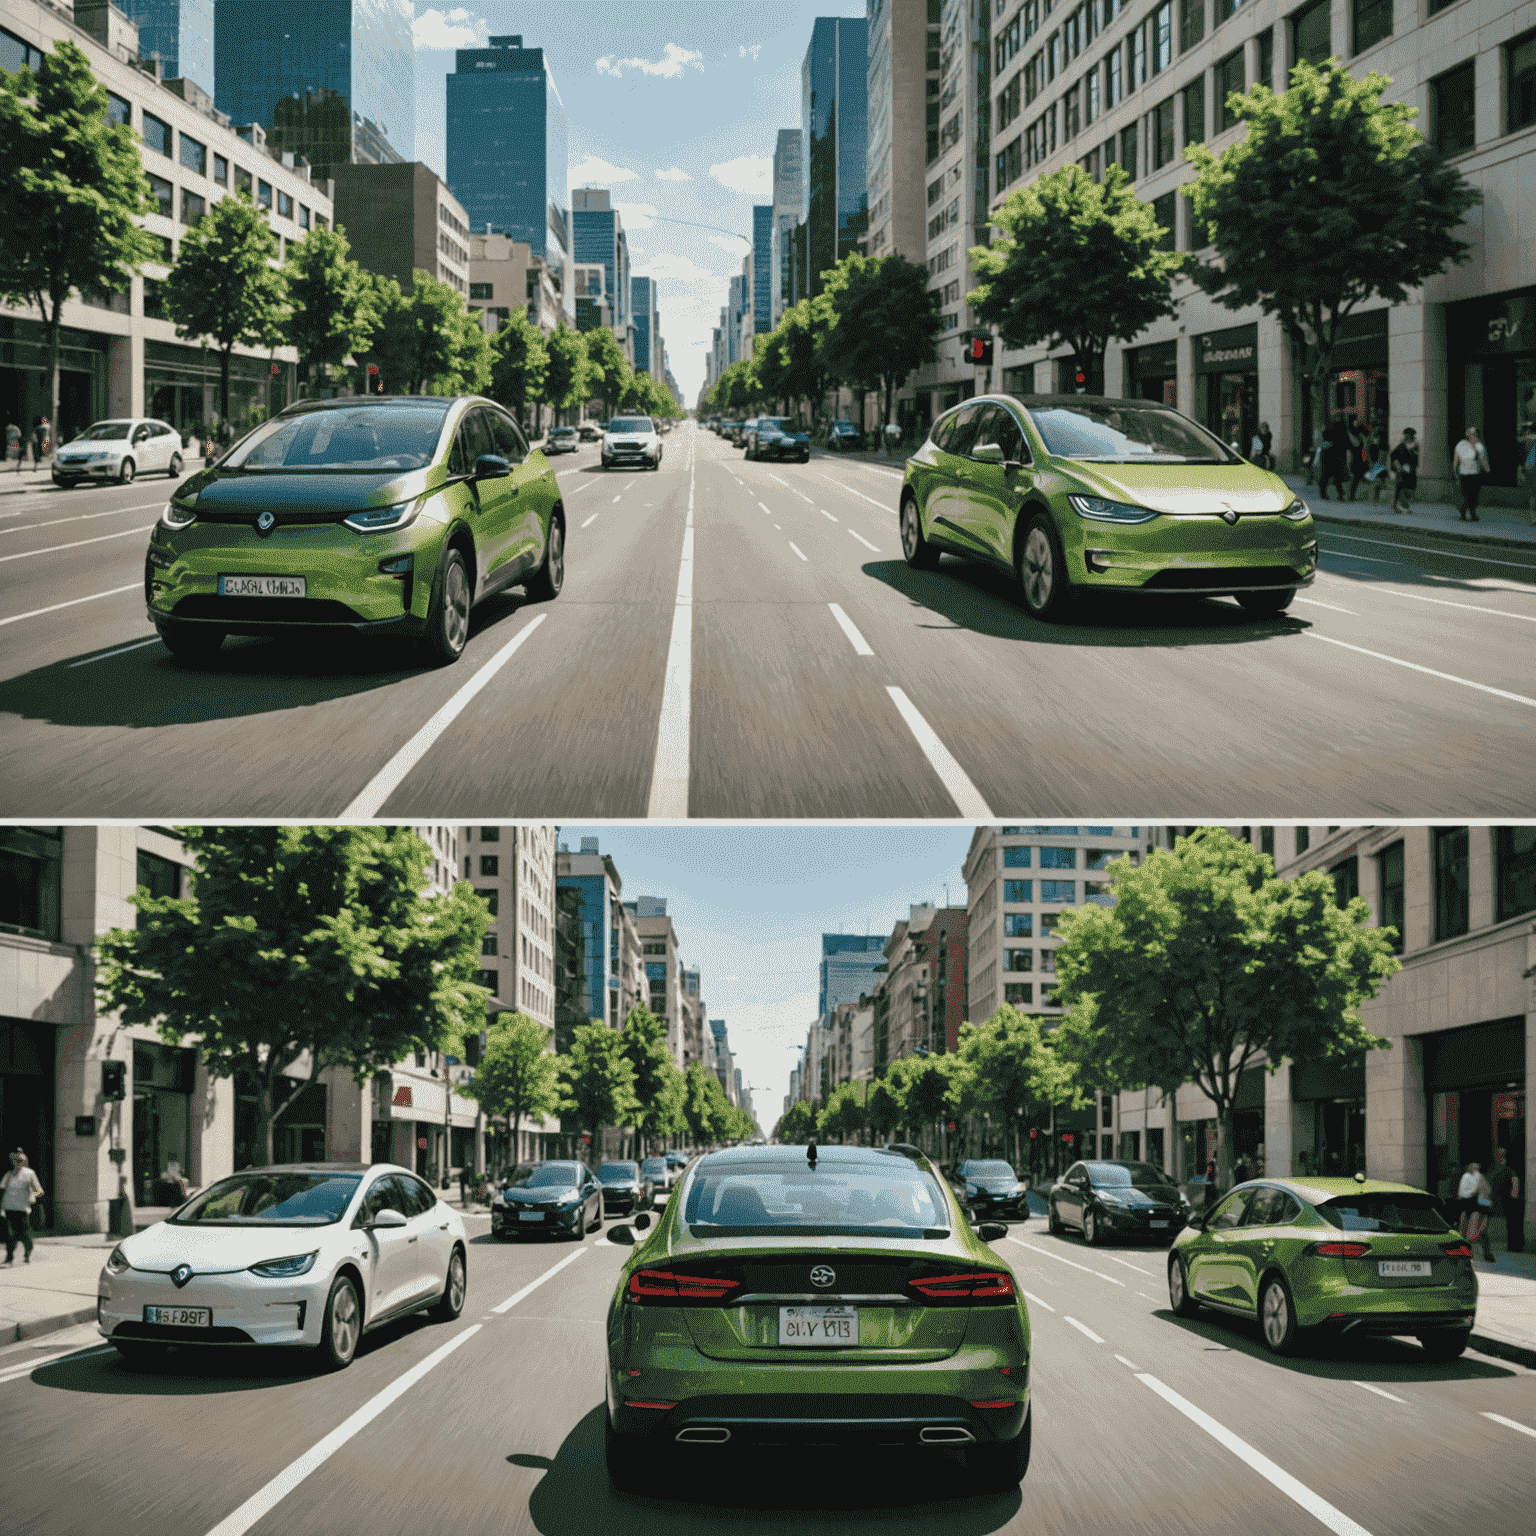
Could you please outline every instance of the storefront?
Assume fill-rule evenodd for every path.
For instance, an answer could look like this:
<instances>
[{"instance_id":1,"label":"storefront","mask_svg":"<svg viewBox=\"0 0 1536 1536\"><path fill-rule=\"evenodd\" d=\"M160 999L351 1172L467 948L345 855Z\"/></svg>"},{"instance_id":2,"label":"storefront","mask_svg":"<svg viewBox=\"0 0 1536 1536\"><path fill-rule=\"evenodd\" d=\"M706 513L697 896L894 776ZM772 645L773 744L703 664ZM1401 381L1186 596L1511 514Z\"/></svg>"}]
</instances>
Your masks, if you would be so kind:
<instances>
[{"instance_id":1,"label":"storefront","mask_svg":"<svg viewBox=\"0 0 1536 1536\"><path fill-rule=\"evenodd\" d=\"M0 1136L6 1152L22 1147L47 1194L33 1220L39 1226L51 1225L54 1183L53 1148L53 1035L53 1027L15 1019L0 1019Z\"/></svg>"},{"instance_id":2,"label":"storefront","mask_svg":"<svg viewBox=\"0 0 1536 1536\"><path fill-rule=\"evenodd\" d=\"M1194 338L1195 417L1245 456L1258 425L1258 326L1254 324L1201 334Z\"/></svg>"},{"instance_id":3,"label":"storefront","mask_svg":"<svg viewBox=\"0 0 1536 1536\"><path fill-rule=\"evenodd\" d=\"M48 381L46 331L40 323L18 318L0 317L0 429L14 421L29 435L38 419L52 415L51 394ZM54 424L53 443L66 442L106 414L108 338L67 328L61 330L58 418Z\"/></svg>"},{"instance_id":4,"label":"storefront","mask_svg":"<svg viewBox=\"0 0 1536 1536\"><path fill-rule=\"evenodd\" d=\"M178 1178L194 1176L192 1102L196 1068L196 1051L153 1042L133 1041L132 1190L136 1206L168 1206L181 1204L182 1191Z\"/></svg>"},{"instance_id":5,"label":"storefront","mask_svg":"<svg viewBox=\"0 0 1536 1536\"><path fill-rule=\"evenodd\" d=\"M1364 1053L1352 1057L1291 1064L1290 1075L1292 1124L1292 1173L1298 1176L1349 1176L1365 1170L1365 1140L1366 1110Z\"/></svg>"},{"instance_id":6,"label":"storefront","mask_svg":"<svg viewBox=\"0 0 1536 1536\"><path fill-rule=\"evenodd\" d=\"M217 351L146 340L144 389L145 413L170 423L186 437L201 437L209 425L220 419L221 361ZM275 377L269 360L231 355L229 415L231 430L238 436L288 404L290 366L280 363Z\"/></svg>"},{"instance_id":7,"label":"storefront","mask_svg":"<svg viewBox=\"0 0 1536 1536\"><path fill-rule=\"evenodd\" d=\"M1345 316L1339 322L1325 393L1331 420L1352 417L1372 430L1388 434L1388 442L1394 442L1401 433L1393 430L1390 409L1387 309ZM1312 402L1310 388L1302 387L1302 442L1312 441ZM1303 361L1304 378L1309 375L1313 357L1310 348Z\"/></svg>"},{"instance_id":8,"label":"storefront","mask_svg":"<svg viewBox=\"0 0 1536 1536\"><path fill-rule=\"evenodd\" d=\"M1448 381L1447 451L1460 439L1467 424L1478 426L1490 458L1489 487L1513 489L1517 484L1517 469L1531 449L1529 434L1536 432L1536 286L1446 306Z\"/></svg>"},{"instance_id":9,"label":"storefront","mask_svg":"<svg viewBox=\"0 0 1536 1536\"><path fill-rule=\"evenodd\" d=\"M1124 356L1125 375L1124 392L1127 396L1177 406L1177 341L1169 341L1127 350Z\"/></svg>"},{"instance_id":10,"label":"storefront","mask_svg":"<svg viewBox=\"0 0 1536 1536\"><path fill-rule=\"evenodd\" d=\"M1453 1198L1460 1175L1468 1162L1477 1161L1486 1172L1494 1166L1494 1148L1504 1147L1508 1161L1517 1170L1525 1167L1525 1017L1515 1017L1422 1037L1424 1074L1429 1119L1427 1188L1444 1198Z\"/></svg>"}]
</instances>

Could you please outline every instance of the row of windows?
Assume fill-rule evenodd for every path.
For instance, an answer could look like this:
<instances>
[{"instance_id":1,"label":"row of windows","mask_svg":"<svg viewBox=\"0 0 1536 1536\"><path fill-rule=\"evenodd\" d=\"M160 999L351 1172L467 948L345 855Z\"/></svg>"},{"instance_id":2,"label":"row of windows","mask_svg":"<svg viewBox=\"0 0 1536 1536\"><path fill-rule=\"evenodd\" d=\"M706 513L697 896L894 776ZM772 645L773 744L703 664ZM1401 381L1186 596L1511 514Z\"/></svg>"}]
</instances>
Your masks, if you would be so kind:
<instances>
[{"instance_id":1,"label":"row of windows","mask_svg":"<svg viewBox=\"0 0 1536 1536\"><path fill-rule=\"evenodd\" d=\"M1016 1006L1021 1005L1030 1006L1034 1004L1034 988L1032 983L1004 982L1004 1002ZM1040 990L1040 1006L1056 1006L1056 989L1052 986L1042 986Z\"/></svg>"}]
</instances>

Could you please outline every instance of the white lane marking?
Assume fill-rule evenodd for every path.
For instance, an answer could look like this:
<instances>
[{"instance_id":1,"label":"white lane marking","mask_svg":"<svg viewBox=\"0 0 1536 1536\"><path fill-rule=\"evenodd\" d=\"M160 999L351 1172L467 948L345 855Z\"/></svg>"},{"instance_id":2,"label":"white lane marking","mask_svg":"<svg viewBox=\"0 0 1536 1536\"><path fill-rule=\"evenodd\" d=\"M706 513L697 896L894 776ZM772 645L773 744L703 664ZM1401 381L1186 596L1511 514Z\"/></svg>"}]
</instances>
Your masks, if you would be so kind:
<instances>
[{"instance_id":1,"label":"white lane marking","mask_svg":"<svg viewBox=\"0 0 1536 1536\"><path fill-rule=\"evenodd\" d=\"M1102 1344L1105 1340L1085 1325L1069 1315L1063 1314L1063 1319L1096 1344Z\"/></svg>"},{"instance_id":2,"label":"white lane marking","mask_svg":"<svg viewBox=\"0 0 1536 1536\"><path fill-rule=\"evenodd\" d=\"M872 552L880 552L879 547L874 545L851 528L847 530L850 534L854 538Z\"/></svg>"},{"instance_id":3,"label":"white lane marking","mask_svg":"<svg viewBox=\"0 0 1536 1536\"><path fill-rule=\"evenodd\" d=\"M766 507L766 505L759 500L757 503L764 513L771 515L770 509Z\"/></svg>"},{"instance_id":4,"label":"white lane marking","mask_svg":"<svg viewBox=\"0 0 1536 1536\"><path fill-rule=\"evenodd\" d=\"M1360 616L1355 611L1343 609L1314 599L1297 597L1294 601L1298 603L1318 607L1352 616Z\"/></svg>"},{"instance_id":5,"label":"white lane marking","mask_svg":"<svg viewBox=\"0 0 1536 1536\"><path fill-rule=\"evenodd\" d=\"M44 1367L60 1363L68 1359L83 1359L93 1356L116 1352L112 1345L106 1345L95 1349L58 1351L31 1359L19 1367L13 1367L0 1374L0 1384L24 1378Z\"/></svg>"},{"instance_id":6,"label":"white lane marking","mask_svg":"<svg viewBox=\"0 0 1536 1536\"><path fill-rule=\"evenodd\" d=\"M895 686L888 686L886 691L898 709L924 754L949 793L961 816L992 820L992 813L980 793L964 771L902 689Z\"/></svg>"},{"instance_id":7,"label":"white lane marking","mask_svg":"<svg viewBox=\"0 0 1536 1536\"><path fill-rule=\"evenodd\" d=\"M808 561L808 557L790 540L789 547L804 561Z\"/></svg>"},{"instance_id":8,"label":"white lane marking","mask_svg":"<svg viewBox=\"0 0 1536 1536\"><path fill-rule=\"evenodd\" d=\"M774 524L774 528L779 531L782 531L781 526L782 525Z\"/></svg>"},{"instance_id":9,"label":"white lane marking","mask_svg":"<svg viewBox=\"0 0 1536 1536\"><path fill-rule=\"evenodd\" d=\"M1055 1313L1056 1309L1042 1299L1027 1290L1023 1290L1023 1294L1032 1304L1040 1306L1049 1312Z\"/></svg>"},{"instance_id":10,"label":"white lane marking","mask_svg":"<svg viewBox=\"0 0 1536 1536\"><path fill-rule=\"evenodd\" d=\"M860 632L838 603L829 604L831 613L855 649L856 654L863 656L873 656L872 648L867 644Z\"/></svg>"},{"instance_id":11,"label":"white lane marking","mask_svg":"<svg viewBox=\"0 0 1536 1536\"><path fill-rule=\"evenodd\" d=\"M632 480L623 487L621 494L627 493L637 482L637 480Z\"/></svg>"},{"instance_id":12,"label":"white lane marking","mask_svg":"<svg viewBox=\"0 0 1536 1536\"><path fill-rule=\"evenodd\" d=\"M769 478L773 479L778 483L789 489L788 482L771 472L766 472Z\"/></svg>"},{"instance_id":13,"label":"white lane marking","mask_svg":"<svg viewBox=\"0 0 1536 1536\"><path fill-rule=\"evenodd\" d=\"M1331 1530L1338 1536L1370 1536L1366 1530L1218 1422L1148 1373L1138 1373L1137 1378Z\"/></svg>"},{"instance_id":14,"label":"white lane marking","mask_svg":"<svg viewBox=\"0 0 1536 1536\"><path fill-rule=\"evenodd\" d=\"M1091 1273L1116 1285L1123 1286L1124 1283L1113 1277L1046 1250L1034 1246L1010 1235L1008 1240L1035 1253L1048 1257L1087 1273Z\"/></svg>"},{"instance_id":15,"label":"white lane marking","mask_svg":"<svg viewBox=\"0 0 1536 1536\"><path fill-rule=\"evenodd\" d=\"M594 513L580 524L580 528L584 529L597 519L601 513Z\"/></svg>"},{"instance_id":16,"label":"white lane marking","mask_svg":"<svg viewBox=\"0 0 1536 1536\"><path fill-rule=\"evenodd\" d=\"M1536 708L1536 699L1499 689L1347 643L1332 637L1317 634L1312 631L1305 631L1306 637L1328 643L1435 678L1465 686L1478 691L1531 707Z\"/></svg>"},{"instance_id":17,"label":"white lane marking","mask_svg":"<svg viewBox=\"0 0 1536 1536\"><path fill-rule=\"evenodd\" d=\"M0 535L54 526L74 521L87 520L108 516L123 515L145 510L151 510L155 504L140 504L135 506L94 512L27 525L18 525L14 527L0 528Z\"/></svg>"},{"instance_id":18,"label":"white lane marking","mask_svg":"<svg viewBox=\"0 0 1536 1536\"><path fill-rule=\"evenodd\" d=\"M686 818L688 807L690 724L692 597L694 554L694 471L690 469L689 500L666 669L656 751L646 813L648 817Z\"/></svg>"},{"instance_id":19,"label":"white lane marking","mask_svg":"<svg viewBox=\"0 0 1536 1536\"><path fill-rule=\"evenodd\" d=\"M1484 1411L1479 1415L1536 1439L1536 1430L1519 1422L1495 1413Z\"/></svg>"},{"instance_id":20,"label":"white lane marking","mask_svg":"<svg viewBox=\"0 0 1536 1536\"><path fill-rule=\"evenodd\" d=\"M1139 1369L1134 1363L1122 1355L1116 1353L1115 1357L1117 1361L1124 1364L1129 1368L1135 1371Z\"/></svg>"},{"instance_id":21,"label":"white lane marking","mask_svg":"<svg viewBox=\"0 0 1536 1536\"><path fill-rule=\"evenodd\" d=\"M491 1309L494 1314L503 1314L540 1286L589 1250L588 1246L583 1243L555 1265L508 1298Z\"/></svg>"},{"instance_id":22,"label":"white lane marking","mask_svg":"<svg viewBox=\"0 0 1536 1536\"><path fill-rule=\"evenodd\" d=\"M477 1322L447 1342L371 1399L313 1447L293 1462L210 1531L208 1536L242 1536L337 1451L484 1326Z\"/></svg>"},{"instance_id":23,"label":"white lane marking","mask_svg":"<svg viewBox=\"0 0 1536 1536\"><path fill-rule=\"evenodd\" d=\"M154 524L128 529L67 544L0 556L0 563L52 553L65 551L118 538L151 531Z\"/></svg>"},{"instance_id":24,"label":"white lane marking","mask_svg":"<svg viewBox=\"0 0 1536 1536\"><path fill-rule=\"evenodd\" d=\"M824 509L818 509L824 517L835 524L839 522L837 518Z\"/></svg>"},{"instance_id":25,"label":"white lane marking","mask_svg":"<svg viewBox=\"0 0 1536 1536\"><path fill-rule=\"evenodd\" d=\"M1415 545L1411 546L1396 545L1389 541L1370 539L1328 531L1319 533L1319 538L1341 538L1369 544L1376 547L1388 547L1401 550L1410 549L1419 554L1436 555L1467 561L1505 566L1524 570L1528 572L1536 572L1536 567L1529 562L1515 562L1477 555L1465 555L1453 551ZM1328 551L1345 557L1371 561L1373 557L1353 556L1345 551ZM1372 563L1408 563L1373 559Z\"/></svg>"},{"instance_id":26,"label":"white lane marking","mask_svg":"<svg viewBox=\"0 0 1536 1536\"><path fill-rule=\"evenodd\" d=\"M1423 602L1508 618L1536 622L1536 614L1520 614L1442 599L1435 598L1424 595L1374 587L1369 590L1376 595L1384 595Z\"/></svg>"},{"instance_id":27,"label":"white lane marking","mask_svg":"<svg viewBox=\"0 0 1536 1536\"><path fill-rule=\"evenodd\" d=\"M1144 1299L1155 1302L1157 1298L1152 1297L1138 1291L1136 1294Z\"/></svg>"},{"instance_id":28,"label":"white lane marking","mask_svg":"<svg viewBox=\"0 0 1536 1536\"><path fill-rule=\"evenodd\" d=\"M71 668L78 667L114 657L153 644L159 643L159 636L157 635L138 642L87 658L82 659L70 664Z\"/></svg>"},{"instance_id":29,"label":"white lane marking","mask_svg":"<svg viewBox=\"0 0 1536 1536\"><path fill-rule=\"evenodd\" d=\"M510 660L515 652L544 621L547 615L537 616L509 641L459 690L452 696L379 772L341 813L341 820L368 819L376 816L384 803L428 752L462 711Z\"/></svg>"},{"instance_id":30,"label":"white lane marking","mask_svg":"<svg viewBox=\"0 0 1536 1536\"><path fill-rule=\"evenodd\" d=\"M621 498L622 492L620 494L615 496L612 500L612 504L617 504Z\"/></svg>"},{"instance_id":31,"label":"white lane marking","mask_svg":"<svg viewBox=\"0 0 1536 1536\"><path fill-rule=\"evenodd\" d=\"M134 590L143 591L143 581L137 581L127 585L100 593L70 600L0 620L0 626L7 625L54 612L67 607Z\"/></svg>"},{"instance_id":32,"label":"white lane marking","mask_svg":"<svg viewBox=\"0 0 1536 1536\"><path fill-rule=\"evenodd\" d=\"M1374 1394L1398 1403L1403 1404L1405 1400L1369 1383L1355 1380L1352 1384Z\"/></svg>"},{"instance_id":33,"label":"white lane marking","mask_svg":"<svg viewBox=\"0 0 1536 1536\"><path fill-rule=\"evenodd\" d=\"M1115 1262L1144 1275L1152 1275L1154 1271L1149 1271L1142 1267L1119 1258L1112 1254L1105 1254L1102 1256L1112 1262Z\"/></svg>"},{"instance_id":34,"label":"white lane marking","mask_svg":"<svg viewBox=\"0 0 1536 1536\"><path fill-rule=\"evenodd\" d=\"M596 483L593 479L587 479L572 489L568 494L574 494Z\"/></svg>"},{"instance_id":35,"label":"white lane marking","mask_svg":"<svg viewBox=\"0 0 1536 1536\"><path fill-rule=\"evenodd\" d=\"M892 510L887 503L883 502L834 479L830 476L824 476L830 482L847 492L878 506L887 511Z\"/></svg>"}]
</instances>

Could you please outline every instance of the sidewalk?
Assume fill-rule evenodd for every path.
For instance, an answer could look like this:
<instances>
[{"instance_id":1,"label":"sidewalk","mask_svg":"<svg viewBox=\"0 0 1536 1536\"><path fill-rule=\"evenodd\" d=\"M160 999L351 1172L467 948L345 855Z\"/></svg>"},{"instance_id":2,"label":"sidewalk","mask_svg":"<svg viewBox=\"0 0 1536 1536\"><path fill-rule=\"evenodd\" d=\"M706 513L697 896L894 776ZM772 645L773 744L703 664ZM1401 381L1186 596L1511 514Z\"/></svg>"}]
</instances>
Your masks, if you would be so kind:
<instances>
[{"instance_id":1,"label":"sidewalk","mask_svg":"<svg viewBox=\"0 0 1536 1536\"><path fill-rule=\"evenodd\" d=\"M52 482L50 469L35 470L29 467L18 472L12 462L0 463L0 496L11 494L33 493L52 488ZM182 478L198 472L204 467L206 461L203 457L184 454ZM116 484L116 481L104 481L103 484ZM156 479L164 479L157 471Z\"/></svg>"}]
</instances>

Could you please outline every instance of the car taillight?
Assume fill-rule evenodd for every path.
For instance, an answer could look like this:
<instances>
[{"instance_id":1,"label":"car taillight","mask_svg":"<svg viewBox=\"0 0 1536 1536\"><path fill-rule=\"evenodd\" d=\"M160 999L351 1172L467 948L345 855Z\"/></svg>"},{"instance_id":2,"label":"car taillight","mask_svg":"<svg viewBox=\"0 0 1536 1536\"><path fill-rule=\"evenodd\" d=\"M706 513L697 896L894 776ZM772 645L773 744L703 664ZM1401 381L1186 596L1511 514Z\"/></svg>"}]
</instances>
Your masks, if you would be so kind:
<instances>
[{"instance_id":1,"label":"car taillight","mask_svg":"<svg viewBox=\"0 0 1536 1536\"><path fill-rule=\"evenodd\" d=\"M998 1303L1012 1301L1015 1295L1012 1279L1006 1272L982 1271L960 1273L915 1279L908 1282L908 1287L929 1302Z\"/></svg>"},{"instance_id":2,"label":"car taillight","mask_svg":"<svg viewBox=\"0 0 1536 1536\"><path fill-rule=\"evenodd\" d=\"M664 1301L674 1303L686 1301L718 1302L741 1288L741 1281L724 1278L654 1269L640 1269L631 1276L627 1289L629 1299L635 1301Z\"/></svg>"},{"instance_id":3,"label":"car taillight","mask_svg":"<svg viewBox=\"0 0 1536 1536\"><path fill-rule=\"evenodd\" d=\"M1462 1242L1445 1248L1444 1252L1448 1257L1472 1259L1473 1251L1469 1244Z\"/></svg>"},{"instance_id":4,"label":"car taillight","mask_svg":"<svg viewBox=\"0 0 1536 1536\"><path fill-rule=\"evenodd\" d=\"M1371 1250L1367 1243L1340 1241L1324 1241L1311 1244L1306 1251L1310 1255L1325 1257L1352 1258L1367 1257Z\"/></svg>"}]
</instances>

